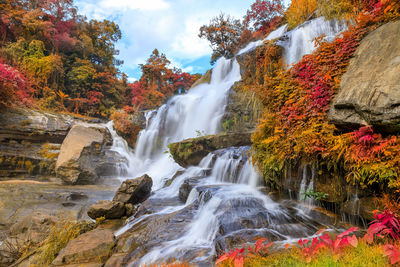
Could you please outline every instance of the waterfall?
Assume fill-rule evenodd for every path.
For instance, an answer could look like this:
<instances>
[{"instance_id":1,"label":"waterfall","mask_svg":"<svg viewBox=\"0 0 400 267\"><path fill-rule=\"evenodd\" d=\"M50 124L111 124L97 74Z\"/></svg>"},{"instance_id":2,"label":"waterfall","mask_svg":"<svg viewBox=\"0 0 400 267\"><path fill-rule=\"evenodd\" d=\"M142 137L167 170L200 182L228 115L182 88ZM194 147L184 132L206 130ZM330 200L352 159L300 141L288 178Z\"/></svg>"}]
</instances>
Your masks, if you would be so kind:
<instances>
[{"instance_id":1,"label":"waterfall","mask_svg":"<svg viewBox=\"0 0 400 267\"><path fill-rule=\"evenodd\" d=\"M277 44L284 47L284 52L286 64L291 65L297 63L305 55L313 53L318 47L314 42L315 38L325 35L324 40L329 42L333 41L336 36L343 31L347 29L347 25L344 21L332 20L326 20L323 16L312 20L307 21L299 26L283 35L283 37L279 40Z\"/></svg>"},{"instance_id":2,"label":"waterfall","mask_svg":"<svg viewBox=\"0 0 400 267\"><path fill-rule=\"evenodd\" d=\"M272 241L276 240L289 242L294 239L313 235L322 225L313 220L299 206L292 202L289 206L275 202L259 190L262 180L260 176L249 161L249 147L234 147L217 150L203 158L199 165L183 168L176 163L168 153L168 144L201 135L220 133L220 123L226 107L230 88L241 79L239 65L235 59L229 60L220 58L213 69L210 83L201 84L190 90L187 94L175 96L158 109L146 113L146 128L139 134L135 153L130 152L125 142L118 137L108 124L114 139L113 150L124 155L129 161L122 166L127 177L134 178L146 173L153 179L153 192L149 199L140 205L136 215L129 218L125 226L115 232L116 236L145 233L143 238L135 239L133 249L124 260L131 266L163 262L168 259L184 260L194 264L209 265L213 263L215 255L242 244L244 240L251 240L262 235ZM286 24L270 34L265 40L251 43L238 54L249 52L266 40L281 38L280 45L284 46L287 59L291 62L312 51L311 45L314 38L326 33L327 38L342 30L337 22L326 22L323 18L309 22L288 33ZM313 181L307 181L307 173L304 173L303 190L313 188Z\"/></svg>"},{"instance_id":3,"label":"waterfall","mask_svg":"<svg viewBox=\"0 0 400 267\"><path fill-rule=\"evenodd\" d=\"M172 159L169 155L165 153L168 149L167 144L200 135L217 134L220 130L220 123L221 119L224 114L228 96L228 92L235 82L241 80L240 71L240 67L235 59L229 60L221 58L213 69L210 83L201 84L190 90L187 94L175 96L157 110L146 114L147 123L147 127L139 133L135 154L129 158L130 163L128 172L131 176L136 177L146 173L153 178L153 190L163 187L163 179L174 174L180 167Z\"/></svg>"}]
</instances>

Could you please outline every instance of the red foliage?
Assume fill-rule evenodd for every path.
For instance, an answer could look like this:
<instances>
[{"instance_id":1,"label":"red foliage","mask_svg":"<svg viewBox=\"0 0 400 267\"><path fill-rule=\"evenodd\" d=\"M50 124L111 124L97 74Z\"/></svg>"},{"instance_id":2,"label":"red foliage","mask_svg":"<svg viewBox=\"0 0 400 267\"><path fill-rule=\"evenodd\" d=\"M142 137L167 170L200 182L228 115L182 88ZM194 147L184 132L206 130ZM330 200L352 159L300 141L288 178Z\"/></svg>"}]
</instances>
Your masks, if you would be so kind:
<instances>
[{"instance_id":1,"label":"red foliage","mask_svg":"<svg viewBox=\"0 0 400 267\"><path fill-rule=\"evenodd\" d=\"M216 262L216 265L224 262L228 262L232 263L234 267L243 267L244 263L244 260L247 255L253 253L253 252L257 254L266 255L268 252L268 248L272 246L273 244L272 242L265 244L266 238L262 238L257 240L255 246L254 244L254 248L251 246L248 247L247 252L244 248L245 244L242 245L242 248L233 250L233 251L225 253L218 258Z\"/></svg>"},{"instance_id":2,"label":"red foliage","mask_svg":"<svg viewBox=\"0 0 400 267\"><path fill-rule=\"evenodd\" d=\"M28 82L27 82L25 78L17 69L10 66L6 64L3 64L0 60L0 106L6 106L10 105L14 102L16 102L24 105L28 104L31 100L31 96L32 92Z\"/></svg>"},{"instance_id":3,"label":"red foliage","mask_svg":"<svg viewBox=\"0 0 400 267\"><path fill-rule=\"evenodd\" d=\"M383 248L384 248L384 255L388 257L389 257L390 261L391 264L393 265L399 262L400 260L400 250L399 248L395 246L390 244L385 244Z\"/></svg>"},{"instance_id":4,"label":"red foliage","mask_svg":"<svg viewBox=\"0 0 400 267\"><path fill-rule=\"evenodd\" d=\"M252 4L250 9L248 10L244 20L245 23L253 23L253 27L256 32L260 31L261 32L265 33L269 30L274 26L276 26L276 22L279 21L279 17L283 11L283 6L281 0L256 0L256 2Z\"/></svg>"},{"instance_id":5,"label":"red foliage","mask_svg":"<svg viewBox=\"0 0 400 267\"><path fill-rule=\"evenodd\" d=\"M390 211L386 209L381 213L374 213L375 220L370 225L368 229L367 234L363 238L369 243L373 243L375 235L380 238L386 237L390 236L392 239L399 240L400 238L400 223L397 215Z\"/></svg>"}]
</instances>

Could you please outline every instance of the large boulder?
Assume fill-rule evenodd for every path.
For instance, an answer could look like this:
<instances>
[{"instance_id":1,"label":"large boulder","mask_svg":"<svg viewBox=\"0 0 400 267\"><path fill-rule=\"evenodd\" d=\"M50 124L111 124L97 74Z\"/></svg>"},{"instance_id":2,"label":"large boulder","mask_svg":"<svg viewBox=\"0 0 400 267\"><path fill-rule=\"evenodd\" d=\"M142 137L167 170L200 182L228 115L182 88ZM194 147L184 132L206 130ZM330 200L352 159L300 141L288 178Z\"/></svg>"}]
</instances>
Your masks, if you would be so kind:
<instances>
[{"instance_id":1,"label":"large boulder","mask_svg":"<svg viewBox=\"0 0 400 267\"><path fill-rule=\"evenodd\" d=\"M104 147L111 142L111 136L107 128L97 128L80 125L74 125L63 142L61 148L56 165L56 174L67 184L94 184L98 178L97 168L98 170L104 162Z\"/></svg>"},{"instance_id":2,"label":"large boulder","mask_svg":"<svg viewBox=\"0 0 400 267\"><path fill-rule=\"evenodd\" d=\"M122 218L125 214L126 210L124 204L125 203L114 201L105 200L101 200L97 202L97 203L90 206L87 213L90 218L94 219L102 217L105 217L105 219L117 219Z\"/></svg>"},{"instance_id":3,"label":"large boulder","mask_svg":"<svg viewBox=\"0 0 400 267\"><path fill-rule=\"evenodd\" d=\"M383 25L364 38L356 51L347 71L342 77L340 90L334 99L329 115L332 122L341 128L350 129L364 125L373 125L383 132L391 133L400 131L400 35L400 20Z\"/></svg>"},{"instance_id":4,"label":"large boulder","mask_svg":"<svg viewBox=\"0 0 400 267\"><path fill-rule=\"evenodd\" d=\"M146 174L136 179L129 179L124 181L114 196L113 201L120 202L127 204L137 204L142 202L146 200L150 196L151 190L153 183L152 178Z\"/></svg>"},{"instance_id":5,"label":"large boulder","mask_svg":"<svg viewBox=\"0 0 400 267\"><path fill-rule=\"evenodd\" d=\"M112 230L108 229L98 228L83 234L74 239L69 242L65 248L61 250L57 257L52 263L52 265L57 266L71 264L94 263L98 262L103 263L109 258L111 251L115 244L114 236Z\"/></svg>"},{"instance_id":6,"label":"large boulder","mask_svg":"<svg viewBox=\"0 0 400 267\"><path fill-rule=\"evenodd\" d=\"M174 160L183 167L194 166L198 165L203 158L211 152L221 149L230 147L234 147L247 146L251 145L251 133L232 133L230 134L226 134L212 135L196 138L187 139L180 142L174 143L169 144L169 148Z\"/></svg>"}]
</instances>

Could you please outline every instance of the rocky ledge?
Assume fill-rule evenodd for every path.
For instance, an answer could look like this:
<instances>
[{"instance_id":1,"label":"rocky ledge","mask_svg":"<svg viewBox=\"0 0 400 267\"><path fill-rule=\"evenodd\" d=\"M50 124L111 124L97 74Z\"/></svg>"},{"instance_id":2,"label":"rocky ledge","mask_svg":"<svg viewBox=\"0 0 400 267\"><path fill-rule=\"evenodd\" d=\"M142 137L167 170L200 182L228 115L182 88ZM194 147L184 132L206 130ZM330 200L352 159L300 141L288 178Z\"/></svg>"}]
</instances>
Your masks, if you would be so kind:
<instances>
[{"instance_id":1,"label":"rocky ledge","mask_svg":"<svg viewBox=\"0 0 400 267\"><path fill-rule=\"evenodd\" d=\"M198 165L203 158L209 153L219 149L230 147L248 146L251 145L251 133L232 133L228 134L224 134L212 135L195 138L188 139L180 142L174 143L169 144L169 149L171 154L173 158L177 163L183 167L194 166Z\"/></svg>"}]
</instances>

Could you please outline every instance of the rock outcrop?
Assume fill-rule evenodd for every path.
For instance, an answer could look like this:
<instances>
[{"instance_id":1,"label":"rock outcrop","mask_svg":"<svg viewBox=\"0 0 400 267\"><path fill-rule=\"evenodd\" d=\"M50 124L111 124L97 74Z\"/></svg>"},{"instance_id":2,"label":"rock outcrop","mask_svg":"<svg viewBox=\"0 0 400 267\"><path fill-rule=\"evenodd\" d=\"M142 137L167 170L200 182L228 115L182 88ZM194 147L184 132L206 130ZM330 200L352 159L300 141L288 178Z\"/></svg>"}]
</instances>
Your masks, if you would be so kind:
<instances>
[{"instance_id":1,"label":"rock outcrop","mask_svg":"<svg viewBox=\"0 0 400 267\"><path fill-rule=\"evenodd\" d=\"M203 158L209 153L219 149L230 147L248 146L251 145L251 133L233 133L229 134L225 134L213 135L196 138L187 139L180 142L174 143L169 144L169 148L174 160L183 167L193 166L198 165Z\"/></svg>"},{"instance_id":2,"label":"rock outcrop","mask_svg":"<svg viewBox=\"0 0 400 267\"><path fill-rule=\"evenodd\" d=\"M97 128L80 125L75 125L69 132L62 144L56 165L56 174L67 184L94 184L99 177L97 169L101 168L101 165L106 163L104 159L105 155L104 148L112 142L110 132L105 128Z\"/></svg>"},{"instance_id":3,"label":"rock outcrop","mask_svg":"<svg viewBox=\"0 0 400 267\"><path fill-rule=\"evenodd\" d=\"M348 70L343 76L341 82L341 87L333 102L329 115L332 122L341 128L350 129L364 125L372 125L376 126L377 130L388 133L400 132L400 41L400 21L388 23L378 28L363 39L354 56L350 63Z\"/></svg>"},{"instance_id":4,"label":"rock outcrop","mask_svg":"<svg viewBox=\"0 0 400 267\"><path fill-rule=\"evenodd\" d=\"M0 176L4 179L9 179L13 177L24 178L32 178L40 175L42 179L47 176L55 176L55 167L61 144L73 125L85 123L99 123L100 119L74 117L70 115L46 112L27 109L8 109L0 112Z\"/></svg>"}]
</instances>

